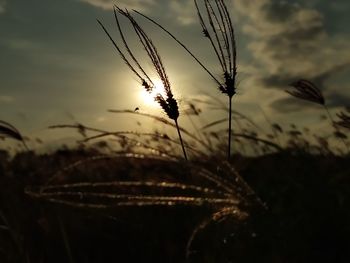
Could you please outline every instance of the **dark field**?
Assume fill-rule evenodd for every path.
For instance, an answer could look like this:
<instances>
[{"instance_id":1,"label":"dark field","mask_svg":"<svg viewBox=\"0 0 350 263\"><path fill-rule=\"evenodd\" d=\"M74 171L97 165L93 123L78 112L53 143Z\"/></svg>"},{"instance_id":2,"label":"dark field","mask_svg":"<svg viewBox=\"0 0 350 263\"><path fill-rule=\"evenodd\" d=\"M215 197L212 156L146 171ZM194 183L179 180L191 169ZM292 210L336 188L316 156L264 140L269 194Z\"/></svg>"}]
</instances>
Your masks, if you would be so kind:
<instances>
[{"instance_id":1,"label":"dark field","mask_svg":"<svg viewBox=\"0 0 350 263\"><path fill-rule=\"evenodd\" d=\"M80 197L58 195L58 192L73 192L63 188L51 190L55 195L49 197L35 196L29 193L40 192L33 186L44 185L51 176L56 173L50 184L54 185L73 184L77 182L170 182L218 189L217 185L197 177L197 167L213 170L209 162L203 163L199 161L192 164L147 158L119 157L90 160L98 153L87 150L61 150L49 155L39 156L30 152L17 154L11 161L3 151L1 158L1 217L0 262L186 262L186 245L194 229L213 214L228 205L214 205L209 202L195 203L140 204L113 206L123 201L83 194L93 191L86 186L72 189L82 193ZM197 232L189 249L187 262L349 262L350 228L349 223L350 215L349 204L350 192L348 188L350 181L349 158L301 153L297 154L285 151L258 157L232 156L232 162L240 174L266 205L265 209L252 193L244 194L246 188L236 195L239 201L237 208L238 214L226 216L213 220ZM138 186L113 186L105 184L92 192L128 194L134 196L204 196L191 189L185 189ZM78 160L88 160L57 175L56 172ZM87 204L110 204L106 207L88 207ZM71 201L58 204L57 200Z\"/></svg>"}]
</instances>

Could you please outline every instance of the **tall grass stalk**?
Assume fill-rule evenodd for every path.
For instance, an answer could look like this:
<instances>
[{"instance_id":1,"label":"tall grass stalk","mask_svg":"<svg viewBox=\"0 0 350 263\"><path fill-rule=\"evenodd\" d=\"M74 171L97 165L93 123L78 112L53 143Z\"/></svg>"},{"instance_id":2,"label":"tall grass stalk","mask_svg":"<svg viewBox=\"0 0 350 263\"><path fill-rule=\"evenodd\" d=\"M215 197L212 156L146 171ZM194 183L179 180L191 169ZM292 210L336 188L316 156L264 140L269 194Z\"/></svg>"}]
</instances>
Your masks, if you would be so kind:
<instances>
[{"instance_id":1,"label":"tall grass stalk","mask_svg":"<svg viewBox=\"0 0 350 263\"><path fill-rule=\"evenodd\" d=\"M174 120L176 125L177 130L181 145L184 156L186 160L188 160L186 152L184 145L184 143L182 139L181 133L179 127L177 119Z\"/></svg>"},{"instance_id":2,"label":"tall grass stalk","mask_svg":"<svg viewBox=\"0 0 350 263\"><path fill-rule=\"evenodd\" d=\"M228 153L227 157L229 161L230 158L231 152L231 143L232 127L232 98L229 97L229 124L228 141L228 150L227 155Z\"/></svg>"},{"instance_id":3,"label":"tall grass stalk","mask_svg":"<svg viewBox=\"0 0 350 263\"><path fill-rule=\"evenodd\" d=\"M295 97L304 100L317 104L323 107L333 127L335 127L335 128L337 132L339 131L337 126L335 125L336 123L333 118L326 103L326 101L322 93L316 85L310 81L305 79L301 79L299 80L294 82L289 85L295 89L290 91L286 91L286 92ZM349 147L346 143L344 139L342 137L338 139L340 139L349 153Z\"/></svg>"},{"instance_id":4,"label":"tall grass stalk","mask_svg":"<svg viewBox=\"0 0 350 263\"><path fill-rule=\"evenodd\" d=\"M102 23L98 20L97 20L100 25L111 41L126 64L139 79L142 85L149 94L153 96L155 100L161 107L170 119L174 121L182 148L183 153L185 160L188 160L187 154L185 149L184 142L181 136L180 128L178 123L179 111L177 102L172 92L170 82L161 58L157 50L152 41L141 27L135 20L127 10L123 10L116 6L114 6L114 15L118 30L127 54L130 58L129 60L114 40ZM118 19L118 13L128 19L136 34L140 43L143 47L151 61L157 74L163 85L165 94L159 94L161 93L154 94L155 84L134 55L127 42Z\"/></svg>"},{"instance_id":5,"label":"tall grass stalk","mask_svg":"<svg viewBox=\"0 0 350 263\"><path fill-rule=\"evenodd\" d=\"M228 139L228 144L227 157L229 160L231 155L232 111L232 99L236 92L236 76L237 72L236 59L236 45L234 29L231 18L224 0L214 0L214 4L211 4L209 0L203 0L206 14L206 21L205 19L197 0L194 0L195 7L198 15L204 36L209 40L220 65L222 72L223 80L219 81L214 75L183 43L168 30L151 18L135 10L133 10L156 25L164 31L186 50L195 61L208 73L218 86L218 88L222 93L227 95L229 99L229 108Z\"/></svg>"}]
</instances>

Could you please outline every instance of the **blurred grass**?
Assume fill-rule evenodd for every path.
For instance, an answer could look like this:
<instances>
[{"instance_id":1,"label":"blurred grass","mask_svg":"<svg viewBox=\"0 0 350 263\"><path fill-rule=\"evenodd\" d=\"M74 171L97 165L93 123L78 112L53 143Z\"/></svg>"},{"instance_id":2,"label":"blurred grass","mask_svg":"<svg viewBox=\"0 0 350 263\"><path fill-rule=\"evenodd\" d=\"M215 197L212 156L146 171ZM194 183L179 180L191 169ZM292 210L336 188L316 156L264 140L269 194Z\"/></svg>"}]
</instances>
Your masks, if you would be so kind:
<instances>
[{"instance_id":1,"label":"blurred grass","mask_svg":"<svg viewBox=\"0 0 350 263\"><path fill-rule=\"evenodd\" d=\"M198 223L209 217L213 211L209 206L180 206L119 207L103 210L79 209L32 199L24 194L25 187L29 185L43 185L50 175L78 160L96 156L96 152L86 149L64 150L40 156L30 152L18 153L12 160L2 153L0 172L1 199L0 208L7 221L0 224L6 226L10 226L11 230L2 228L0 238L0 262L69 262L66 245L68 239L72 259L77 262L185 262L185 250L187 240ZM199 233L193 242L189 262L347 262L350 258L348 247L349 243L350 196L348 186L350 182L349 156L319 155L284 151L255 157L234 156L232 161L241 175L268 206L267 211L248 205L243 208L250 216L242 221L234 217L227 217L220 221L213 221ZM137 180L151 178L155 181L168 179L181 178L182 183L190 183L191 178L175 163L169 166L164 161L144 164L140 160L127 162L123 159L85 166L66 172L56 182L93 181L109 181L117 178L125 180ZM58 214L65 228L66 241L62 237L60 223L57 219ZM212 169L209 164L207 169Z\"/></svg>"}]
</instances>

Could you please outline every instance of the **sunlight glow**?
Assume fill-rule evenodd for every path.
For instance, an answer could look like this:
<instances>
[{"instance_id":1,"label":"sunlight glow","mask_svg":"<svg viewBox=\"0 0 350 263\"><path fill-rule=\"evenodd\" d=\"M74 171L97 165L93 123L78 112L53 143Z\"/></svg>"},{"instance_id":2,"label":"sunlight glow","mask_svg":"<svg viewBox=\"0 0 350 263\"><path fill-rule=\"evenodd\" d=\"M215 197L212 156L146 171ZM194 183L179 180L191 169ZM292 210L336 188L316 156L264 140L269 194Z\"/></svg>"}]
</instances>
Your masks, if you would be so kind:
<instances>
[{"instance_id":1,"label":"sunlight glow","mask_svg":"<svg viewBox=\"0 0 350 263\"><path fill-rule=\"evenodd\" d=\"M163 84L160 80L156 80L155 82L154 80L155 87L151 93L148 93L144 88L140 91L139 96L140 100L147 106L154 107L159 107L159 104L153 99L155 98L157 94L162 94L164 97L164 88Z\"/></svg>"}]
</instances>

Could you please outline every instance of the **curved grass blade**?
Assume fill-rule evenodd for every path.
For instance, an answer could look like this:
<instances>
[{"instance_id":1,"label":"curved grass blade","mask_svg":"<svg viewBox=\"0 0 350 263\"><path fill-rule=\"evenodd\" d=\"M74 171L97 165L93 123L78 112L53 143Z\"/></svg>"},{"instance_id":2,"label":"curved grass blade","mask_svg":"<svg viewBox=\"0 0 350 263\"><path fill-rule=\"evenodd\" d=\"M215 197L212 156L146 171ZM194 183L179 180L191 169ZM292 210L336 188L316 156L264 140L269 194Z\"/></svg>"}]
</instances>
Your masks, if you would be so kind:
<instances>
[{"instance_id":1,"label":"curved grass blade","mask_svg":"<svg viewBox=\"0 0 350 263\"><path fill-rule=\"evenodd\" d=\"M4 136L6 138L10 138L19 141L23 144L24 148L29 151L29 149L26 144L24 139L20 132L12 125L10 123L0 120L0 136Z\"/></svg>"},{"instance_id":2,"label":"curved grass blade","mask_svg":"<svg viewBox=\"0 0 350 263\"><path fill-rule=\"evenodd\" d=\"M86 205L86 207L101 206L105 208L123 206L137 206L160 205L166 205L170 206L175 205L184 205L203 206L207 205L211 206L224 205L237 205L239 201L229 198L221 198L182 196L142 195L113 194L109 193L79 192L72 192L34 193L27 190L27 194L34 197L56 203L76 203L80 206ZM83 202L85 198L87 202Z\"/></svg>"},{"instance_id":3,"label":"curved grass blade","mask_svg":"<svg viewBox=\"0 0 350 263\"><path fill-rule=\"evenodd\" d=\"M189 190L204 194L215 194L221 196L231 197L231 195L227 193L219 191L218 189L214 189L195 185L180 183L167 182L145 181L112 181L108 182L97 182L93 183L85 182L68 184L58 185L51 185L40 187L40 193L46 192L59 191L63 191L67 189L78 191L86 191L90 189L96 189L101 188L106 189L108 186L113 193L115 188L122 187L144 187L152 189L152 188L178 190L185 191Z\"/></svg>"},{"instance_id":4,"label":"curved grass blade","mask_svg":"<svg viewBox=\"0 0 350 263\"><path fill-rule=\"evenodd\" d=\"M197 226L192 232L190 237L188 240L186 247L186 258L189 259L192 253L191 249L194 241L198 234L202 231L206 229L210 224L219 222L224 220L229 217L233 217L239 220L244 220L248 215L245 213L241 211L236 207L235 207L229 206L231 207L225 207L219 211L214 213L208 218L203 221L199 224Z\"/></svg>"}]
</instances>

